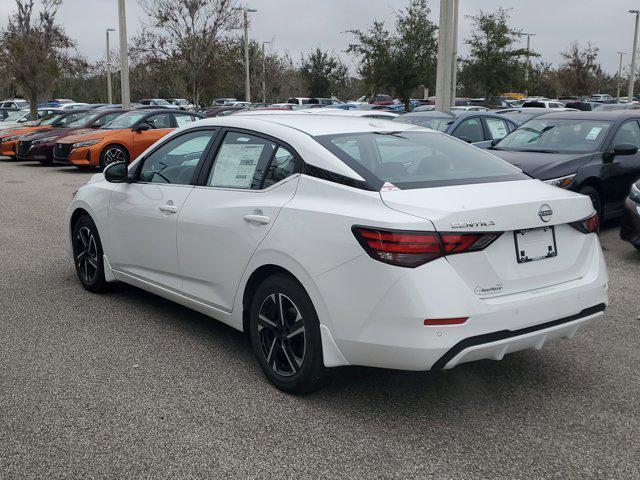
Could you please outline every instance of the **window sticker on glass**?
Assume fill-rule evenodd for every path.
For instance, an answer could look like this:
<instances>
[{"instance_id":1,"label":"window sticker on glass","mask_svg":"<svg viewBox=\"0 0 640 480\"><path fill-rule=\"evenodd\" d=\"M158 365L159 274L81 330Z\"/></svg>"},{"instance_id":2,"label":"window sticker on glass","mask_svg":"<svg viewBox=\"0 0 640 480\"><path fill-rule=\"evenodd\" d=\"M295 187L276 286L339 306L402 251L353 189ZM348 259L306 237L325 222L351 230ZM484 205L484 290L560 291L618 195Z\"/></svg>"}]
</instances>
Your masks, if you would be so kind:
<instances>
[{"instance_id":1,"label":"window sticker on glass","mask_svg":"<svg viewBox=\"0 0 640 480\"><path fill-rule=\"evenodd\" d=\"M596 140L599 134L602 130L602 128L600 127L592 127L586 137L587 140Z\"/></svg>"},{"instance_id":2,"label":"window sticker on glass","mask_svg":"<svg viewBox=\"0 0 640 480\"><path fill-rule=\"evenodd\" d=\"M264 148L265 144L247 144L243 145L235 144L223 144L220 149L214 165L214 170L210 184L212 186L236 188L251 188L253 178Z\"/></svg>"}]
</instances>

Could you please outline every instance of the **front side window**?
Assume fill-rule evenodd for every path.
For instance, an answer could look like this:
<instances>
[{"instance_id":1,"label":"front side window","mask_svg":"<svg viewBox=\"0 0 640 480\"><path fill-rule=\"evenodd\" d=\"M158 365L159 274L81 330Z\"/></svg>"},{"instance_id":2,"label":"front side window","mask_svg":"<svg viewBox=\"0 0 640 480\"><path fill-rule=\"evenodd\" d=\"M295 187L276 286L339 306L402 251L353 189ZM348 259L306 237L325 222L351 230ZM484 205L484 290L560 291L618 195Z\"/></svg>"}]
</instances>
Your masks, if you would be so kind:
<instances>
[{"instance_id":1,"label":"front side window","mask_svg":"<svg viewBox=\"0 0 640 480\"><path fill-rule=\"evenodd\" d=\"M629 143L634 145L640 148L640 128L636 120L626 122L619 128L614 137L612 144L614 146L623 143Z\"/></svg>"},{"instance_id":2,"label":"front side window","mask_svg":"<svg viewBox=\"0 0 640 480\"><path fill-rule=\"evenodd\" d=\"M163 114L152 115L143 122L155 129L163 129L172 128L171 121L171 117L169 113L161 113Z\"/></svg>"},{"instance_id":3,"label":"front side window","mask_svg":"<svg viewBox=\"0 0 640 480\"><path fill-rule=\"evenodd\" d=\"M494 118L487 117L485 120L492 140L501 139L505 137L509 133L508 124L503 120Z\"/></svg>"},{"instance_id":4,"label":"front side window","mask_svg":"<svg viewBox=\"0 0 640 480\"><path fill-rule=\"evenodd\" d=\"M503 139L496 147L501 150L518 151L535 151L553 153L571 153L594 152L600 148L611 127L611 122L598 120L558 119L543 119L535 118L523 125Z\"/></svg>"},{"instance_id":5,"label":"front side window","mask_svg":"<svg viewBox=\"0 0 640 480\"><path fill-rule=\"evenodd\" d=\"M203 131L196 131L184 134L170 140L145 158L141 167L139 177L139 182L185 185L189 184L198 164L202 159L210 142L217 132L213 130L205 130Z\"/></svg>"},{"instance_id":6,"label":"front side window","mask_svg":"<svg viewBox=\"0 0 640 480\"><path fill-rule=\"evenodd\" d=\"M458 125L452 133L455 137L471 143L481 142L484 141L484 133L480 117L465 119Z\"/></svg>"},{"instance_id":7,"label":"front side window","mask_svg":"<svg viewBox=\"0 0 640 480\"><path fill-rule=\"evenodd\" d=\"M76 113L64 116L52 124L57 127L65 127L74 122L81 119L85 121L90 114L86 112L82 112L80 113Z\"/></svg>"},{"instance_id":8,"label":"front side window","mask_svg":"<svg viewBox=\"0 0 640 480\"><path fill-rule=\"evenodd\" d=\"M324 135L314 138L321 144L364 178L371 182L375 188L380 188L384 182L389 182L401 189L407 189L503 181L522 180L529 178L510 164L481 149L465 144L440 133L424 131L401 131L397 132L367 132L352 134ZM356 149L363 154L358 159L348 153ZM348 145L349 149L343 149L342 145Z\"/></svg>"},{"instance_id":9,"label":"front side window","mask_svg":"<svg viewBox=\"0 0 640 480\"><path fill-rule=\"evenodd\" d=\"M199 118L193 115L188 115L175 114L175 117L178 128L179 127L186 125L197 120L199 120Z\"/></svg>"},{"instance_id":10,"label":"front side window","mask_svg":"<svg viewBox=\"0 0 640 480\"><path fill-rule=\"evenodd\" d=\"M267 140L247 134L228 131L217 153L214 164L207 183L208 186L217 187L245 189L259 189L276 148L276 144Z\"/></svg>"}]
</instances>

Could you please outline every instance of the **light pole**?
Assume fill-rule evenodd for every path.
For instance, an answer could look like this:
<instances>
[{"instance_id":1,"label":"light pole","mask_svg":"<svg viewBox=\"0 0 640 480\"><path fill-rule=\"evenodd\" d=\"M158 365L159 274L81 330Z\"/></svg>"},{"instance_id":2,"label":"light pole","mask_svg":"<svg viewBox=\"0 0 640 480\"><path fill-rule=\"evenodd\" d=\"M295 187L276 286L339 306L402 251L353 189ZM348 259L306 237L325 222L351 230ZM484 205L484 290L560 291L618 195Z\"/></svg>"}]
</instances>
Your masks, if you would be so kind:
<instances>
[{"instance_id":1,"label":"light pole","mask_svg":"<svg viewBox=\"0 0 640 480\"><path fill-rule=\"evenodd\" d=\"M106 28L106 68L107 90L107 103L112 105L113 101L112 94L111 71L111 62L110 51L109 36L109 32L115 32L115 28Z\"/></svg>"},{"instance_id":2,"label":"light pole","mask_svg":"<svg viewBox=\"0 0 640 480\"><path fill-rule=\"evenodd\" d=\"M628 100L631 101L633 100L635 77L637 41L639 20L640 16L640 10L629 10L629 13L635 14L635 24L632 55L630 76L629 80L628 95Z\"/></svg>"},{"instance_id":3,"label":"light pole","mask_svg":"<svg viewBox=\"0 0 640 480\"><path fill-rule=\"evenodd\" d=\"M441 0L440 5L440 11L437 60L436 85L436 110L441 111L448 111L454 102L453 98L454 84L454 57L456 49L455 34L457 30L456 0Z\"/></svg>"},{"instance_id":4,"label":"light pole","mask_svg":"<svg viewBox=\"0 0 640 480\"><path fill-rule=\"evenodd\" d=\"M530 42L531 36L535 36L535 33L529 33L523 32L522 35L526 35L527 37L526 57L527 57L526 61L525 70L525 79L524 77L525 85L525 96L528 97L529 91L528 92L529 86L529 81L530 59Z\"/></svg>"},{"instance_id":5,"label":"light pole","mask_svg":"<svg viewBox=\"0 0 640 480\"><path fill-rule=\"evenodd\" d=\"M257 9L252 9L244 7L234 7L234 10L243 11L244 27L244 43L245 65L245 101L251 102L250 85L250 79L249 56L249 50L248 27L248 12L254 13L257 12Z\"/></svg>"},{"instance_id":6,"label":"light pole","mask_svg":"<svg viewBox=\"0 0 640 480\"><path fill-rule=\"evenodd\" d=\"M616 98L620 97L621 86L622 66L622 58L625 53L626 55L626 52L617 52L619 55L619 67L618 72L617 87L617 91Z\"/></svg>"},{"instance_id":7,"label":"light pole","mask_svg":"<svg viewBox=\"0 0 640 480\"><path fill-rule=\"evenodd\" d=\"M118 0L119 24L119 38L120 48L121 70L121 100L122 108L130 108L129 70L126 24L125 0Z\"/></svg>"},{"instance_id":8,"label":"light pole","mask_svg":"<svg viewBox=\"0 0 640 480\"><path fill-rule=\"evenodd\" d=\"M266 104L266 86L265 82L266 76L266 68L265 45L270 43L271 45L272 41L264 41L266 42L262 42L262 102Z\"/></svg>"}]
</instances>

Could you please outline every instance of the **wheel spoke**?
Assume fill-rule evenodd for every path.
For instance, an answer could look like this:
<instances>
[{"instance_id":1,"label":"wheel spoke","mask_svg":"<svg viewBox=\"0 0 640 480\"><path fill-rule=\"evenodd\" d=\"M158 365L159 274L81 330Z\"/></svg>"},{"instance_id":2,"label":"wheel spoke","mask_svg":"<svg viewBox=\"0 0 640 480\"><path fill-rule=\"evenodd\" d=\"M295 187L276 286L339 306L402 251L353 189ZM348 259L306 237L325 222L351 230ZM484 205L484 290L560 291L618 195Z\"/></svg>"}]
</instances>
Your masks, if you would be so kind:
<instances>
[{"instance_id":1,"label":"wheel spoke","mask_svg":"<svg viewBox=\"0 0 640 480\"><path fill-rule=\"evenodd\" d=\"M283 344L281 344L281 349L284 354L285 357L291 368L292 372L293 373L297 372L298 368L296 365L297 365L297 361L295 357L288 347Z\"/></svg>"},{"instance_id":2,"label":"wheel spoke","mask_svg":"<svg viewBox=\"0 0 640 480\"><path fill-rule=\"evenodd\" d=\"M81 262L86 255L86 251L82 250L76 257L76 261L78 262Z\"/></svg>"},{"instance_id":3,"label":"wheel spoke","mask_svg":"<svg viewBox=\"0 0 640 480\"><path fill-rule=\"evenodd\" d=\"M89 257L87 257L87 260L89 264L90 265L95 269L99 268L98 267L98 263L96 259Z\"/></svg>"},{"instance_id":4,"label":"wheel spoke","mask_svg":"<svg viewBox=\"0 0 640 480\"><path fill-rule=\"evenodd\" d=\"M274 337L272 342L266 359L268 364L270 364L272 355L273 353L276 342L276 338Z\"/></svg>"},{"instance_id":5,"label":"wheel spoke","mask_svg":"<svg viewBox=\"0 0 640 480\"><path fill-rule=\"evenodd\" d=\"M273 321L268 318L263 314L259 314L258 323L259 326L272 330L276 330L276 325Z\"/></svg>"},{"instance_id":6,"label":"wheel spoke","mask_svg":"<svg viewBox=\"0 0 640 480\"><path fill-rule=\"evenodd\" d=\"M282 294L278 294L278 304L277 306L279 319L281 324L285 325L284 311L282 303L283 296Z\"/></svg>"},{"instance_id":7,"label":"wheel spoke","mask_svg":"<svg viewBox=\"0 0 640 480\"><path fill-rule=\"evenodd\" d=\"M301 327L293 331L287 335L287 339L291 339L291 338L296 336L305 332L305 330L304 326L301 326Z\"/></svg>"}]
</instances>

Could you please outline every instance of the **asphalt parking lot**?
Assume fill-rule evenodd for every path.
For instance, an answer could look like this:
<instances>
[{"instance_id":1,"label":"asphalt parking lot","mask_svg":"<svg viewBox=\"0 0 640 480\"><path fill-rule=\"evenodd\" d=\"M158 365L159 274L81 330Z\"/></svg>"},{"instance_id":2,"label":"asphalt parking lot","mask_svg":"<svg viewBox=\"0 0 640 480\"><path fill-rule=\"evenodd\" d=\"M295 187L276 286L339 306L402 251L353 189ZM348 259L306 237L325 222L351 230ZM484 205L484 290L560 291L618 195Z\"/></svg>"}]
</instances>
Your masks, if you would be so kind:
<instances>
[{"instance_id":1,"label":"asphalt parking lot","mask_svg":"<svg viewBox=\"0 0 640 480\"><path fill-rule=\"evenodd\" d=\"M617 225L609 226L600 234L610 274L610 306L602 320L578 332L576 339L550 344L541 351L516 352L500 362L486 361L460 366L448 372L418 373L347 367L333 371L332 382L320 393L293 398L269 386L242 334L209 318L129 286L119 285L106 295L95 295L82 290L64 248L64 213L74 191L91 176L72 167L49 168L0 159L0 478L354 478L627 479L640 477L640 280L640 253L618 239Z\"/></svg>"}]
</instances>

